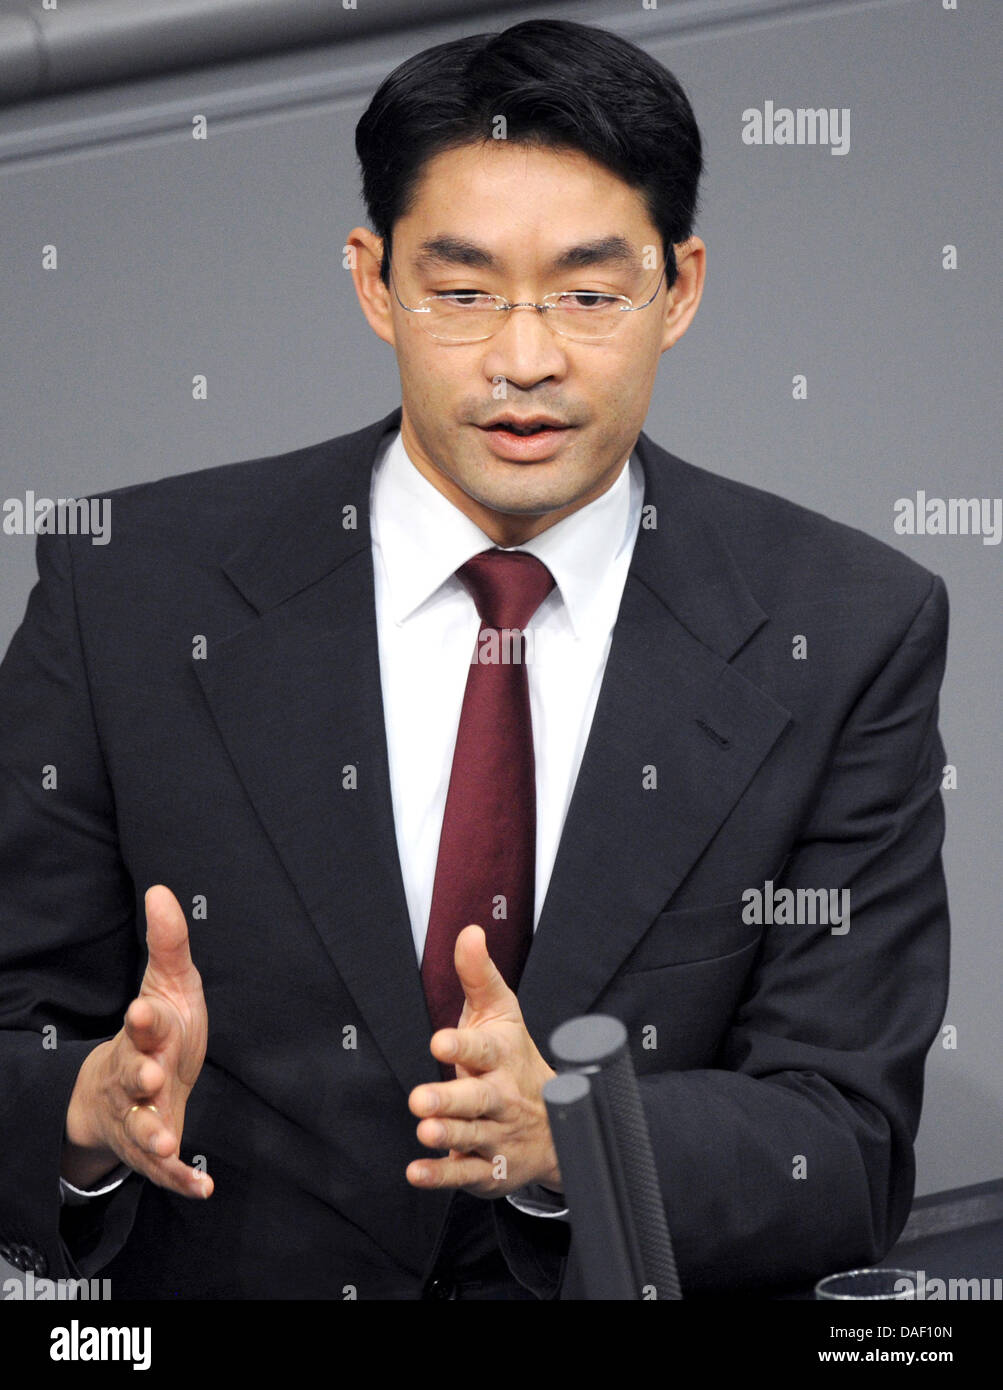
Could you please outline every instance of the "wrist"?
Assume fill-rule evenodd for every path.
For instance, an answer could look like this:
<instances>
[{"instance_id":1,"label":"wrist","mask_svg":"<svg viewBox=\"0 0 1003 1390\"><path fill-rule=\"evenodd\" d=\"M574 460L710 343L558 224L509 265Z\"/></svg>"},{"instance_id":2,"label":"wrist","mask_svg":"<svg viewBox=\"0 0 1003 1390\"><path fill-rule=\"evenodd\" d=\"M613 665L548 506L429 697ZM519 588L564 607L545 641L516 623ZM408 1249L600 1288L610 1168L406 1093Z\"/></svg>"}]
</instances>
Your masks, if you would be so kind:
<instances>
[{"instance_id":1,"label":"wrist","mask_svg":"<svg viewBox=\"0 0 1003 1390\"><path fill-rule=\"evenodd\" d=\"M120 1159L113 1151L105 1149L84 1149L70 1143L64 1139L60 1163L60 1176L74 1187L86 1190L95 1186L119 1166Z\"/></svg>"},{"instance_id":2,"label":"wrist","mask_svg":"<svg viewBox=\"0 0 1003 1390\"><path fill-rule=\"evenodd\" d=\"M93 1089L91 1085L94 1070L101 1060L97 1054L108 1044L100 1044L89 1053L80 1067L67 1109L60 1160L60 1176L76 1187L86 1188L94 1185L118 1166L120 1160L117 1154L106 1146L93 1130L92 1119L95 1107L92 1101Z\"/></svg>"},{"instance_id":3,"label":"wrist","mask_svg":"<svg viewBox=\"0 0 1003 1390\"><path fill-rule=\"evenodd\" d=\"M534 1179L537 1185L551 1192L563 1195L563 1182L556 1158L552 1165L541 1175Z\"/></svg>"},{"instance_id":4,"label":"wrist","mask_svg":"<svg viewBox=\"0 0 1003 1390\"><path fill-rule=\"evenodd\" d=\"M548 1163L543 1172L535 1180L537 1185L557 1194L563 1195L563 1184L552 1136L549 1125L549 1120L545 1120L547 1132L548 1148ZM548 1081L556 1077L558 1073L548 1066L546 1069Z\"/></svg>"}]
</instances>

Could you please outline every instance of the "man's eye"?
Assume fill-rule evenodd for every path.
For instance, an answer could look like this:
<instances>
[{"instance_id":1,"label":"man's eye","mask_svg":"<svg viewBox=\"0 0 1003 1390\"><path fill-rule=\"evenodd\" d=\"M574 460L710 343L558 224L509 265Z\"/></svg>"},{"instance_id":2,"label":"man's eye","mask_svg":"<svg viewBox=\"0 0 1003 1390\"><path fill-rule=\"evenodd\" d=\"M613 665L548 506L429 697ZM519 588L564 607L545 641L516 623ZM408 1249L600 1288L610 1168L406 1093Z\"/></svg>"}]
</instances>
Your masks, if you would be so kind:
<instances>
[{"instance_id":1,"label":"man's eye","mask_svg":"<svg viewBox=\"0 0 1003 1390\"><path fill-rule=\"evenodd\" d=\"M484 307L487 303L492 302L492 297L482 292L459 290L460 291L439 292L434 295L437 301L449 305L454 305L461 308L474 307Z\"/></svg>"},{"instance_id":2,"label":"man's eye","mask_svg":"<svg viewBox=\"0 0 1003 1390\"><path fill-rule=\"evenodd\" d=\"M608 307L618 302L618 296L596 292L569 292L562 295L559 302L561 307L582 310L599 309Z\"/></svg>"}]
</instances>

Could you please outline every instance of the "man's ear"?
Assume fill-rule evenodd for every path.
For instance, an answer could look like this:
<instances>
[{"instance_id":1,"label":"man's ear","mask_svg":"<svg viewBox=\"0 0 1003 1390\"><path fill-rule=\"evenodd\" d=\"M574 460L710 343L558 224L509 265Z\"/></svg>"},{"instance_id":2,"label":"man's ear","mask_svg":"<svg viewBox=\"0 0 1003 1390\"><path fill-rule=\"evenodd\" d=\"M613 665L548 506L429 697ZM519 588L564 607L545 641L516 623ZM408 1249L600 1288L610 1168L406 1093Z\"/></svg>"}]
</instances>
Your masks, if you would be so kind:
<instances>
[{"instance_id":1,"label":"man's ear","mask_svg":"<svg viewBox=\"0 0 1003 1390\"><path fill-rule=\"evenodd\" d=\"M663 327L662 352L674 345L682 336L694 317L702 295L706 269L706 248L701 238L692 236L685 241L675 245L674 250L677 268L677 278L669 294Z\"/></svg>"},{"instance_id":2,"label":"man's ear","mask_svg":"<svg viewBox=\"0 0 1003 1390\"><path fill-rule=\"evenodd\" d=\"M361 307L370 326L379 338L395 347L394 325L390 305L390 292L380 277L383 249L383 240L364 227L356 227L348 236L345 243L354 285Z\"/></svg>"}]
</instances>

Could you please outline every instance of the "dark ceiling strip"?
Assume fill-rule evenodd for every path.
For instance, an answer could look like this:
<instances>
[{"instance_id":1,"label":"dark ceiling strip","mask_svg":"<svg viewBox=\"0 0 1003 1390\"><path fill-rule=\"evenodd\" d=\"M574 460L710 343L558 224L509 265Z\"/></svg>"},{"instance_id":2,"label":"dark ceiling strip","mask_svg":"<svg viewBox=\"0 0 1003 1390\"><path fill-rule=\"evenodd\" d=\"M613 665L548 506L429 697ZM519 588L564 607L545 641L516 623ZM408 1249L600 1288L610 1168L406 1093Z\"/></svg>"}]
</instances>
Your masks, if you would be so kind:
<instances>
[{"instance_id":1,"label":"dark ceiling strip","mask_svg":"<svg viewBox=\"0 0 1003 1390\"><path fill-rule=\"evenodd\" d=\"M38 0L15 0L0 17L0 106L47 95L315 45L373 37L381 32L414 30L449 21L465 23L480 12L491 17L490 29L505 27L505 12L530 7L551 17L591 19L588 10L600 8L596 21L626 34L638 28L646 34L680 34L754 18L802 18L811 11L869 7L895 0L666 0L656 9L578 4L541 6L526 0L382 0L353 0L357 8L346 9L342 0L61 0L56 10L43 10Z\"/></svg>"}]
</instances>

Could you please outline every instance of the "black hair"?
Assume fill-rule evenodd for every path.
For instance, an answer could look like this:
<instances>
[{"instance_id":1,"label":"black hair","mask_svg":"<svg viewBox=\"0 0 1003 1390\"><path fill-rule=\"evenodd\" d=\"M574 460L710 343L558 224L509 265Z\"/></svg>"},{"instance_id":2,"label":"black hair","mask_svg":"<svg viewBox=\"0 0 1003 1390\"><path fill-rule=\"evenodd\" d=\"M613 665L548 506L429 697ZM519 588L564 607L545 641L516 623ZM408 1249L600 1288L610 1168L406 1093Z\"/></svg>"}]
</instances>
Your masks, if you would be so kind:
<instances>
[{"instance_id":1,"label":"black hair","mask_svg":"<svg viewBox=\"0 0 1003 1390\"><path fill-rule=\"evenodd\" d=\"M529 20L500 31L461 38L421 51L395 68L381 84L356 128L356 148L362 171L363 196L374 231L383 239L382 280L388 285L392 227L411 207L425 162L448 149L491 139L497 116L505 117L509 143L578 149L640 192L663 241L668 288L678 275L672 246L691 237L703 164L700 132L687 96L673 74L643 50L605 29L561 20Z\"/></svg>"}]
</instances>

